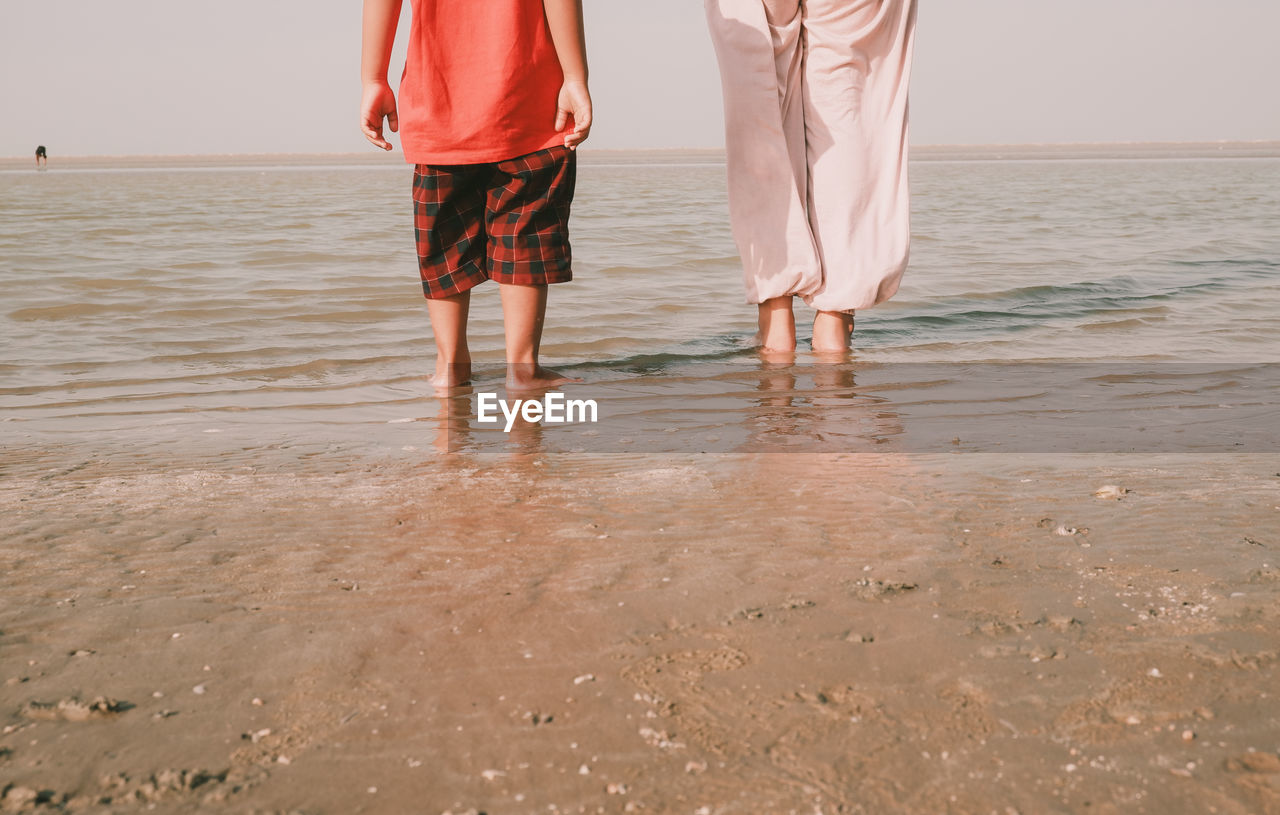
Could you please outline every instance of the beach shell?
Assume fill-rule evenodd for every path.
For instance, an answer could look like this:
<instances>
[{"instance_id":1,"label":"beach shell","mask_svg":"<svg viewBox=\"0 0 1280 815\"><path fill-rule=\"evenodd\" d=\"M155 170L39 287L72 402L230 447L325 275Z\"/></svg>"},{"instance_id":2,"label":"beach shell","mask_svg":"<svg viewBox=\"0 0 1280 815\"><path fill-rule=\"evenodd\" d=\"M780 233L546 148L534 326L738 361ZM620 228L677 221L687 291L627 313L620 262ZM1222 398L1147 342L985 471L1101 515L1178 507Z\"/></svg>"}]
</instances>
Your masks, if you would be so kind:
<instances>
[{"instance_id":1,"label":"beach shell","mask_svg":"<svg viewBox=\"0 0 1280 815\"><path fill-rule=\"evenodd\" d=\"M1126 488L1112 484L1103 486L1094 491L1094 496L1101 499L1120 500L1131 491Z\"/></svg>"}]
</instances>

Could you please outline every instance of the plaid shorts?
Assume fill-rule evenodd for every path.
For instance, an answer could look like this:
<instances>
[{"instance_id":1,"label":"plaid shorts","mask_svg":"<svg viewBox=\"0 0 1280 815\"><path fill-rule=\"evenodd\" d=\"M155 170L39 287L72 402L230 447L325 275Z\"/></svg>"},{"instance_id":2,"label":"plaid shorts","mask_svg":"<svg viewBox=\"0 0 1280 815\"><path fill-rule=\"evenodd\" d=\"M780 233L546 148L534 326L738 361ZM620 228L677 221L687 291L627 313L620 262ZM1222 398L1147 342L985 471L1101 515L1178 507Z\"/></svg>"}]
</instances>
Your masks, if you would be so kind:
<instances>
[{"instance_id":1,"label":"plaid shorts","mask_svg":"<svg viewBox=\"0 0 1280 815\"><path fill-rule=\"evenodd\" d=\"M508 284L535 285L565 282L572 278L568 223L576 179L576 153L559 146L501 162L463 165L416 165L413 184L415 231L420 274L426 298L437 299L462 293L489 279Z\"/></svg>"}]
</instances>

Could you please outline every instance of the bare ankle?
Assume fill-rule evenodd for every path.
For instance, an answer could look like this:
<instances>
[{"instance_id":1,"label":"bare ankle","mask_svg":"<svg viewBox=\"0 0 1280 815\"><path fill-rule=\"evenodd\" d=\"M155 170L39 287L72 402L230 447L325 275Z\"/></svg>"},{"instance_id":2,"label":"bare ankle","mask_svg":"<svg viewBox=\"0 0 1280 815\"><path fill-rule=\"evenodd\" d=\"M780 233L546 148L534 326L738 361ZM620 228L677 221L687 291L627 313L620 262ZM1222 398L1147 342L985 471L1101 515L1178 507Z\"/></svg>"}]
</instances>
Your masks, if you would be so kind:
<instances>
[{"instance_id":1,"label":"bare ankle","mask_svg":"<svg viewBox=\"0 0 1280 815\"><path fill-rule=\"evenodd\" d=\"M854 325L854 314L845 312L820 311L815 315L812 345L814 352L842 354L850 350Z\"/></svg>"},{"instance_id":2,"label":"bare ankle","mask_svg":"<svg viewBox=\"0 0 1280 815\"><path fill-rule=\"evenodd\" d=\"M794 314L793 309L793 298L789 296L768 299L758 305L759 343L762 351L770 353L789 353L794 351L796 347Z\"/></svg>"}]
</instances>

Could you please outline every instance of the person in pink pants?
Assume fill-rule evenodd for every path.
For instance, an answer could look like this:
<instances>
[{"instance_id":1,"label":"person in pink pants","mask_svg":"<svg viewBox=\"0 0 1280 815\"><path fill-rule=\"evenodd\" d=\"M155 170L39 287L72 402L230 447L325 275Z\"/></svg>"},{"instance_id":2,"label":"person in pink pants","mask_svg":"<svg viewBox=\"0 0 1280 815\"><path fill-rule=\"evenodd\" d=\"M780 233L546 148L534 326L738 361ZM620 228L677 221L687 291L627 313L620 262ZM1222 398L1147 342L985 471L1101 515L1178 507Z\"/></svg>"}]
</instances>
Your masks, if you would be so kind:
<instances>
[{"instance_id":1,"label":"person in pink pants","mask_svg":"<svg viewBox=\"0 0 1280 815\"><path fill-rule=\"evenodd\" d=\"M812 347L819 352L843 352L850 348L854 310L871 307L895 295L907 264L910 234L908 176L908 92L916 17L916 0L704 0L721 72L725 107L731 225L742 259L748 301L759 305L760 342L765 351L795 351L794 299L797 295L816 310Z\"/></svg>"}]
</instances>

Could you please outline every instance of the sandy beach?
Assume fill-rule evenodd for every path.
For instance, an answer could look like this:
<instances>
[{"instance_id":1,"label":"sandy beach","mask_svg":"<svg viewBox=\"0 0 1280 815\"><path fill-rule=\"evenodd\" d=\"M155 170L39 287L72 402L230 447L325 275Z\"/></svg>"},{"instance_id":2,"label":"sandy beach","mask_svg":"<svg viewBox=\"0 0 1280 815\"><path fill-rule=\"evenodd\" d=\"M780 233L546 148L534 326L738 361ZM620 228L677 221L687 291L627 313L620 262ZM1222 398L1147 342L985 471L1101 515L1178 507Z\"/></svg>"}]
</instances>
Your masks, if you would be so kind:
<instances>
[{"instance_id":1,"label":"sandy beach","mask_svg":"<svg viewBox=\"0 0 1280 815\"><path fill-rule=\"evenodd\" d=\"M1273 456L795 455L446 458L411 466L166 468L152 473L94 458L63 468L7 459L0 501L9 531L4 552L0 763L5 811L133 812L712 813L1280 813L1277 702L1280 476Z\"/></svg>"},{"instance_id":2,"label":"sandy beach","mask_svg":"<svg viewBox=\"0 0 1280 815\"><path fill-rule=\"evenodd\" d=\"M4 175L10 206L0 211L0 275L11 295L0 319L0 713L0 812L507 815L631 812L680 815L1280 814L1280 580L1277 331L1279 164L1249 145L1217 146L1006 147L945 149L916 164L913 266L899 297L860 317L850 363L762 361L749 347L755 313L741 304L719 154L650 152L585 154L574 222L578 279L553 301L544 358L584 380L571 394L601 400L598 425L497 429L477 424L478 392L501 390L503 329L495 291L480 291L472 317L476 386L442 401L423 380L433 361L407 217L408 171L384 157L166 157L100 172L104 159Z\"/></svg>"},{"instance_id":3,"label":"sandy beach","mask_svg":"<svg viewBox=\"0 0 1280 815\"><path fill-rule=\"evenodd\" d=\"M1280 73L1280 3L1138 3L474 0L210 3L0 2L0 292L0 815L1280 815L1280 108L1263 93Z\"/></svg>"}]
</instances>

